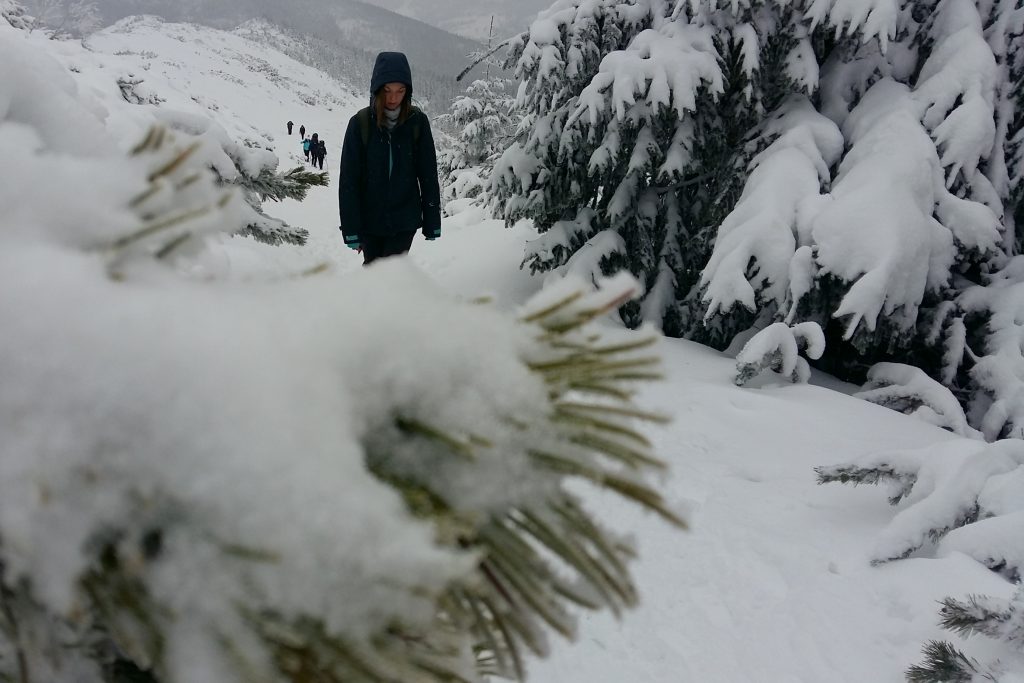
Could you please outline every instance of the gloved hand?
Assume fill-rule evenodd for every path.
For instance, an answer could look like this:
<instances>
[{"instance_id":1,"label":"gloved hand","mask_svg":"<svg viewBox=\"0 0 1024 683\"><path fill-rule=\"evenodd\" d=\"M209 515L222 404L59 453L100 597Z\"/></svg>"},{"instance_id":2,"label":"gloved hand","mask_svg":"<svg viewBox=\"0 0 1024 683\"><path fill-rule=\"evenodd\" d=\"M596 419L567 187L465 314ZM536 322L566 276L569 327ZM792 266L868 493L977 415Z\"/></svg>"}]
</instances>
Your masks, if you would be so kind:
<instances>
[{"instance_id":1,"label":"gloved hand","mask_svg":"<svg viewBox=\"0 0 1024 683\"><path fill-rule=\"evenodd\" d=\"M441 230L439 226L432 229L425 229L424 233L426 240L431 241L439 238L441 234Z\"/></svg>"},{"instance_id":2,"label":"gloved hand","mask_svg":"<svg viewBox=\"0 0 1024 683\"><path fill-rule=\"evenodd\" d=\"M358 235L345 235L344 238L345 245L351 249L358 251L361 247L360 239L359 239Z\"/></svg>"}]
</instances>

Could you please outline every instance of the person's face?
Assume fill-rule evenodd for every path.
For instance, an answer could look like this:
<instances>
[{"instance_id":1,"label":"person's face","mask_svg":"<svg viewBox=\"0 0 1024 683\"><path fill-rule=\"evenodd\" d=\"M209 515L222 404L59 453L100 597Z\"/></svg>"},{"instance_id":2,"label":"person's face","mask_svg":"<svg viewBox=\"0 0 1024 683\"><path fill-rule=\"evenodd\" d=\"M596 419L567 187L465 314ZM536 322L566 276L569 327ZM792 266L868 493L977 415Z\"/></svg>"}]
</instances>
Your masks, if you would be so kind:
<instances>
[{"instance_id":1,"label":"person's face","mask_svg":"<svg viewBox=\"0 0 1024 683\"><path fill-rule=\"evenodd\" d=\"M399 107L406 94L407 87L401 83L388 83L383 87L384 103L386 108L392 110Z\"/></svg>"}]
</instances>

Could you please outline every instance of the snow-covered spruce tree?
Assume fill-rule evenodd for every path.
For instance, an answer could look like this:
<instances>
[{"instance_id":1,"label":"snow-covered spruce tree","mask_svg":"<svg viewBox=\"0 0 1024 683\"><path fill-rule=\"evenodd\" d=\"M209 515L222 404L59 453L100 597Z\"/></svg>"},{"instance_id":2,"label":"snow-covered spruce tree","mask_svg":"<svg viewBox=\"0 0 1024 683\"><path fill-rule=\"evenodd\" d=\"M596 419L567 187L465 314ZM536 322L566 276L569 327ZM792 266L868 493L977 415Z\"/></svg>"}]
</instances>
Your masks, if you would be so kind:
<instances>
[{"instance_id":1,"label":"snow-covered spruce tree","mask_svg":"<svg viewBox=\"0 0 1024 683\"><path fill-rule=\"evenodd\" d=\"M942 601L940 613L942 627L966 637L978 634L1006 643L1016 655L1013 662L998 660L983 664L967 656L950 643L942 641L931 641L924 647L925 661L908 669L907 680L911 683L935 683L983 681L998 683L1020 680L1019 675L1024 672L1024 585L1021 585L1009 600L999 600L985 596L971 596L965 601L948 598Z\"/></svg>"},{"instance_id":2,"label":"snow-covered spruce tree","mask_svg":"<svg viewBox=\"0 0 1024 683\"><path fill-rule=\"evenodd\" d=\"M1020 245L1024 51L1024 11L1015 0L887 0L715 3L704 0L559 0L511 47L510 60L521 83L517 102L526 117L515 142L497 163L491 189L506 220L531 217L544 234L527 248L525 263L534 271L565 268L632 271L646 288L645 300L621 311L628 324L651 320L672 335L690 337L723 348L740 332L781 320L819 322L829 343L818 365L857 382L877 360L893 360L920 367L952 390L986 438L1022 434L1024 427L1024 359L1014 344L1022 267L1014 264Z\"/></svg>"},{"instance_id":3,"label":"snow-covered spruce tree","mask_svg":"<svg viewBox=\"0 0 1024 683\"><path fill-rule=\"evenodd\" d=\"M443 117L447 126L455 131L453 143L443 152L439 159L441 170L445 177L444 185L448 199L479 197L487 186L494 162L511 142L511 138L517 127L517 121L512 112L514 101L509 95L510 81L496 78L491 80L478 79L468 87L465 94L455 99L449 113Z\"/></svg>"},{"instance_id":4,"label":"snow-covered spruce tree","mask_svg":"<svg viewBox=\"0 0 1024 683\"><path fill-rule=\"evenodd\" d=\"M642 475L659 464L634 421L661 419L633 405L632 385L657 376L657 359L647 351L655 335L600 333L587 324L621 304L637 284L627 277L611 281L600 291L566 279L525 306L515 319L483 305L452 302L403 262L391 263L345 278L346 295L373 303L352 328L349 300L332 274L242 285L195 274L211 234L234 233L250 221L251 209L208 163L225 153L218 140L155 129L123 156L95 112L102 111L55 61L0 25L0 62L15 67L0 85L0 157L16 169L0 186L0 288L19 295L0 298L0 470L0 679L22 683L118 681L404 681L476 681L484 671L521 676L523 650L546 654L545 632L574 633L569 605L620 610L637 600L628 569L631 546L597 523L565 485L574 478L617 493L681 524Z\"/></svg>"}]
</instances>

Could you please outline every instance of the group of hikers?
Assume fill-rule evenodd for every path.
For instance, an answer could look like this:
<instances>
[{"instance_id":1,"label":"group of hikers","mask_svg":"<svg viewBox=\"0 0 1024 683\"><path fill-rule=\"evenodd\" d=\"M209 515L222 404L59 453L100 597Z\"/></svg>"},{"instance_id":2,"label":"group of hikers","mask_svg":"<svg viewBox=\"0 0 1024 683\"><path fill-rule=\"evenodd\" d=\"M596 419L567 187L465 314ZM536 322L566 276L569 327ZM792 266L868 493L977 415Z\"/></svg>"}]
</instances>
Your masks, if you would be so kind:
<instances>
[{"instance_id":1,"label":"group of hikers","mask_svg":"<svg viewBox=\"0 0 1024 683\"><path fill-rule=\"evenodd\" d=\"M299 129L299 136L302 141L301 144L306 161L311 163L312 167L317 167L323 170L323 165L326 154L326 145L324 140L319 138L318 133L313 133L310 138L305 138L305 126L301 125ZM294 123L290 120L286 123L289 137L292 134Z\"/></svg>"},{"instance_id":2,"label":"group of hikers","mask_svg":"<svg viewBox=\"0 0 1024 683\"><path fill-rule=\"evenodd\" d=\"M364 266L380 258L408 253L417 231L421 231L426 240L436 240L441 234L440 197L436 152L428 118L420 109L412 105L412 79L410 66L405 54L398 52L383 52L377 55L371 78L370 105L350 118L343 142L339 182L340 229L346 246L362 254ZM326 150L325 142L314 132L309 140L305 138L305 126L300 126L299 133L307 160L322 169ZM290 136L294 122L288 121L287 128Z\"/></svg>"}]
</instances>

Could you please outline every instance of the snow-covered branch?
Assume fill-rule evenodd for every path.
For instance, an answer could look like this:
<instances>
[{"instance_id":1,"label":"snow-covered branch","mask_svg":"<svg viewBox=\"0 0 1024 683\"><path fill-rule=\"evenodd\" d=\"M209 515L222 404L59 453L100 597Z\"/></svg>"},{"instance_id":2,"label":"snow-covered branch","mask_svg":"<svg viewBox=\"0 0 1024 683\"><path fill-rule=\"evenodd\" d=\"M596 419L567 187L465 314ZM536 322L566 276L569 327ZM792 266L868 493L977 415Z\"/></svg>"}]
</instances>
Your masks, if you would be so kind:
<instances>
[{"instance_id":1,"label":"snow-covered branch","mask_svg":"<svg viewBox=\"0 0 1024 683\"><path fill-rule=\"evenodd\" d=\"M744 346L735 359L737 369L734 381L736 385L742 386L765 370L771 370L780 373L794 383L806 383L810 377L810 369L806 360L799 355L802 351L808 358L816 359L820 358L825 349L825 338L819 326L812 322L798 324L791 327L785 323L779 322L770 325L753 336Z\"/></svg>"},{"instance_id":2,"label":"snow-covered branch","mask_svg":"<svg viewBox=\"0 0 1024 683\"><path fill-rule=\"evenodd\" d=\"M856 396L877 404L914 416L965 437L982 439L981 433L969 426L963 409L949 390L916 367L893 363L877 363L869 370L867 383Z\"/></svg>"}]
</instances>

